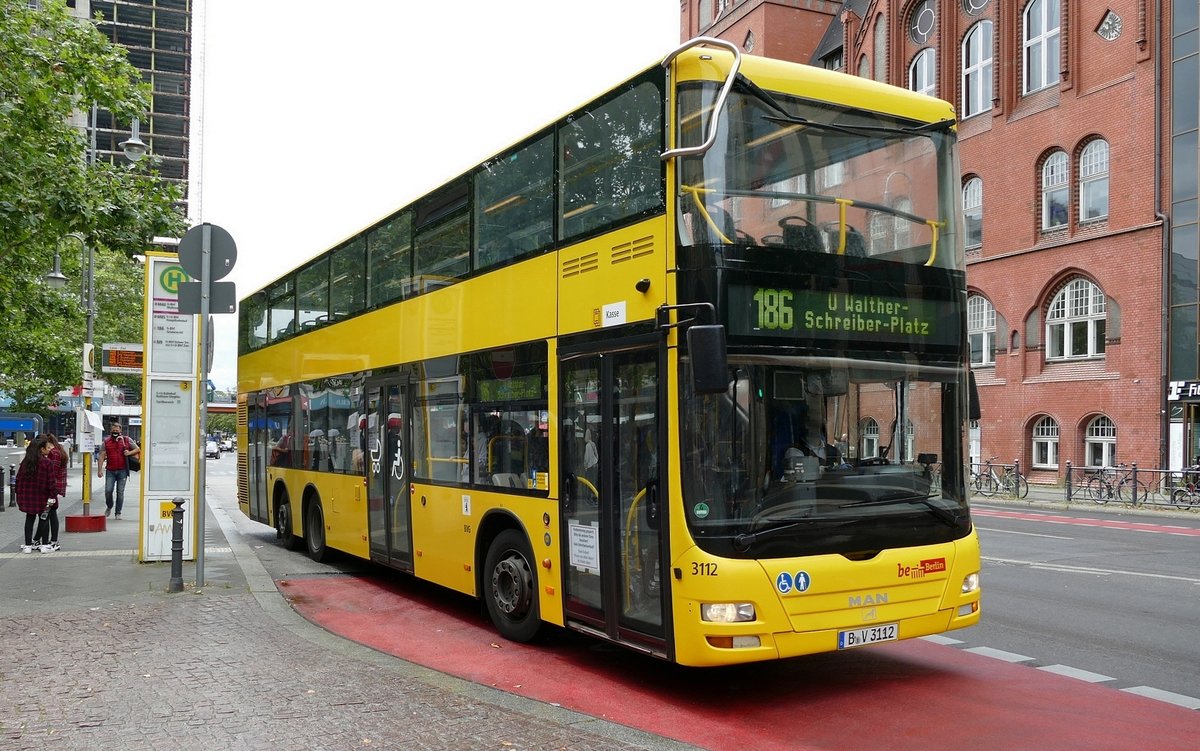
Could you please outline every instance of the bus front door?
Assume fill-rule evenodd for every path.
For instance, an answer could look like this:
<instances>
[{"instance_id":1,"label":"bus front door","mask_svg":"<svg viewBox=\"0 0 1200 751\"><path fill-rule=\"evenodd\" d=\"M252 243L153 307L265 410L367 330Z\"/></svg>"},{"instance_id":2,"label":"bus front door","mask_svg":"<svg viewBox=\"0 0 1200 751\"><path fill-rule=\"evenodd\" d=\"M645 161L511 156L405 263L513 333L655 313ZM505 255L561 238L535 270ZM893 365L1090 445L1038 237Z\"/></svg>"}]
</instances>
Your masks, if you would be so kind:
<instances>
[{"instance_id":1,"label":"bus front door","mask_svg":"<svg viewBox=\"0 0 1200 751\"><path fill-rule=\"evenodd\" d=\"M665 530L658 459L661 454L659 363L659 349L646 348L608 354L565 354L561 366L560 469L566 615L569 626L659 654L666 654L664 591Z\"/></svg>"},{"instance_id":2,"label":"bus front door","mask_svg":"<svg viewBox=\"0 0 1200 751\"><path fill-rule=\"evenodd\" d=\"M408 405L409 389L407 383L387 382L366 384L365 470L367 478L369 543L371 560L402 570L412 571L412 552L409 477Z\"/></svg>"}]
</instances>

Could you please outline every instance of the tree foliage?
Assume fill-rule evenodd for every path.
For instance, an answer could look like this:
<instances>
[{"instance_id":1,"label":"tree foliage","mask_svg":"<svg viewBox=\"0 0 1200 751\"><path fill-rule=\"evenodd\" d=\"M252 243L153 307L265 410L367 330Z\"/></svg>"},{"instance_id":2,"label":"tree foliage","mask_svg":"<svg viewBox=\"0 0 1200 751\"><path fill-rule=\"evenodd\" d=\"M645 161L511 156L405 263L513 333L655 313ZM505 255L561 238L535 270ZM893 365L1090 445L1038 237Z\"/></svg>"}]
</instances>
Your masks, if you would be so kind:
<instances>
[{"instance_id":1,"label":"tree foliage","mask_svg":"<svg viewBox=\"0 0 1200 751\"><path fill-rule=\"evenodd\" d=\"M95 254L97 300L96 341L141 341L142 271L129 257L144 252L154 236L179 236L185 227L179 187L159 178L150 157L135 166L88 159L88 134L70 121L75 113L89 114L93 103L125 121L146 113L152 93L120 47L110 43L91 22L73 17L61 0L45 0L35 9L25 0L0 0L0 169L0 390L13 396L19 409L42 412L58 390L80 381L85 317L77 285L63 291L48 289L41 279L51 270L56 249L60 249L64 273L78 285L82 255L78 242L59 242L71 232L80 235Z\"/></svg>"}]
</instances>

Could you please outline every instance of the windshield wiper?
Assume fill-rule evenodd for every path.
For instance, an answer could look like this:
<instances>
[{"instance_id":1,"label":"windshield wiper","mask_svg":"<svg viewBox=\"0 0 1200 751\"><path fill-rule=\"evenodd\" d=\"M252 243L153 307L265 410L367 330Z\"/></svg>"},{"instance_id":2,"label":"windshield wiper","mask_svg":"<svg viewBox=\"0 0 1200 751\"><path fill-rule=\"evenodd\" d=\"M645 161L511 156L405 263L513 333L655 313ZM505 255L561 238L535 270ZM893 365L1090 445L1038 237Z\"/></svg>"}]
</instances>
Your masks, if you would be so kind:
<instances>
[{"instance_id":1,"label":"windshield wiper","mask_svg":"<svg viewBox=\"0 0 1200 751\"><path fill-rule=\"evenodd\" d=\"M934 503L929 499L937 497L933 495L917 496L905 496L857 502L845 504L838 507L843 509L905 504L910 505L922 505L936 518L948 526L958 527L958 516Z\"/></svg>"},{"instance_id":2,"label":"windshield wiper","mask_svg":"<svg viewBox=\"0 0 1200 751\"><path fill-rule=\"evenodd\" d=\"M767 522L780 522L779 526L768 527L759 531L739 534L732 537L732 544L737 552L746 552L758 540L773 536L781 532L791 530L801 526L811 526L819 524L826 527L838 527L854 523L858 520L845 520L830 524L819 517L790 517L774 518L768 517L760 521Z\"/></svg>"}]
</instances>

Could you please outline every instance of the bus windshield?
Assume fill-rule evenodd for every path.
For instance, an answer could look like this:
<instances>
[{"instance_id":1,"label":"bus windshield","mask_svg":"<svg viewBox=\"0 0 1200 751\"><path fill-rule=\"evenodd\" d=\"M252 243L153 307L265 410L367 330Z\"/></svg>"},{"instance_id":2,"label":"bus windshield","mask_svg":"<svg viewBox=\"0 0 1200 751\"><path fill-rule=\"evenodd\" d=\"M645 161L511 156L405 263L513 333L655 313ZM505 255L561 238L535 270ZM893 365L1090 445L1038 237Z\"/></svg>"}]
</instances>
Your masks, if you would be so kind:
<instances>
[{"instance_id":1,"label":"bus windshield","mask_svg":"<svg viewBox=\"0 0 1200 751\"><path fill-rule=\"evenodd\" d=\"M683 405L682 472L685 516L695 541L709 553L732 557L761 558L837 553L849 555L954 540L970 532L969 515L959 469L962 464L961 414L965 403L961 367L847 358L766 356L730 356L731 387L724 394L687 394Z\"/></svg>"},{"instance_id":2,"label":"bus windshield","mask_svg":"<svg viewBox=\"0 0 1200 751\"><path fill-rule=\"evenodd\" d=\"M958 182L950 121L924 124L823 102L735 87L719 117L715 144L701 156L681 158L678 183L681 245L738 245L830 253L947 268L963 268L958 232ZM680 85L680 144L688 147L702 142L717 91L715 83Z\"/></svg>"}]
</instances>

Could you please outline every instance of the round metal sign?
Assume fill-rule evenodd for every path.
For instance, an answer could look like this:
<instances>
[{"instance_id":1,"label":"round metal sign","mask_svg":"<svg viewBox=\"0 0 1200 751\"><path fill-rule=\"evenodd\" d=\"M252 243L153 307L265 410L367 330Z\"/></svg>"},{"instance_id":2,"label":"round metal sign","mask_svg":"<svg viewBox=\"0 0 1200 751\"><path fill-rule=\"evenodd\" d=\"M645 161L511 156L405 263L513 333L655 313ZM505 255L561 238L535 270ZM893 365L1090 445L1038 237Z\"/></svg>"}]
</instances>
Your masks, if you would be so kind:
<instances>
[{"instance_id":1,"label":"round metal sign","mask_svg":"<svg viewBox=\"0 0 1200 751\"><path fill-rule=\"evenodd\" d=\"M203 281L203 256L204 232L207 227L209 234L210 270L209 281L222 279L231 271L236 261L236 243L228 231L216 225L205 223L193 227L187 231L181 239L178 247L179 263L193 280Z\"/></svg>"}]
</instances>

